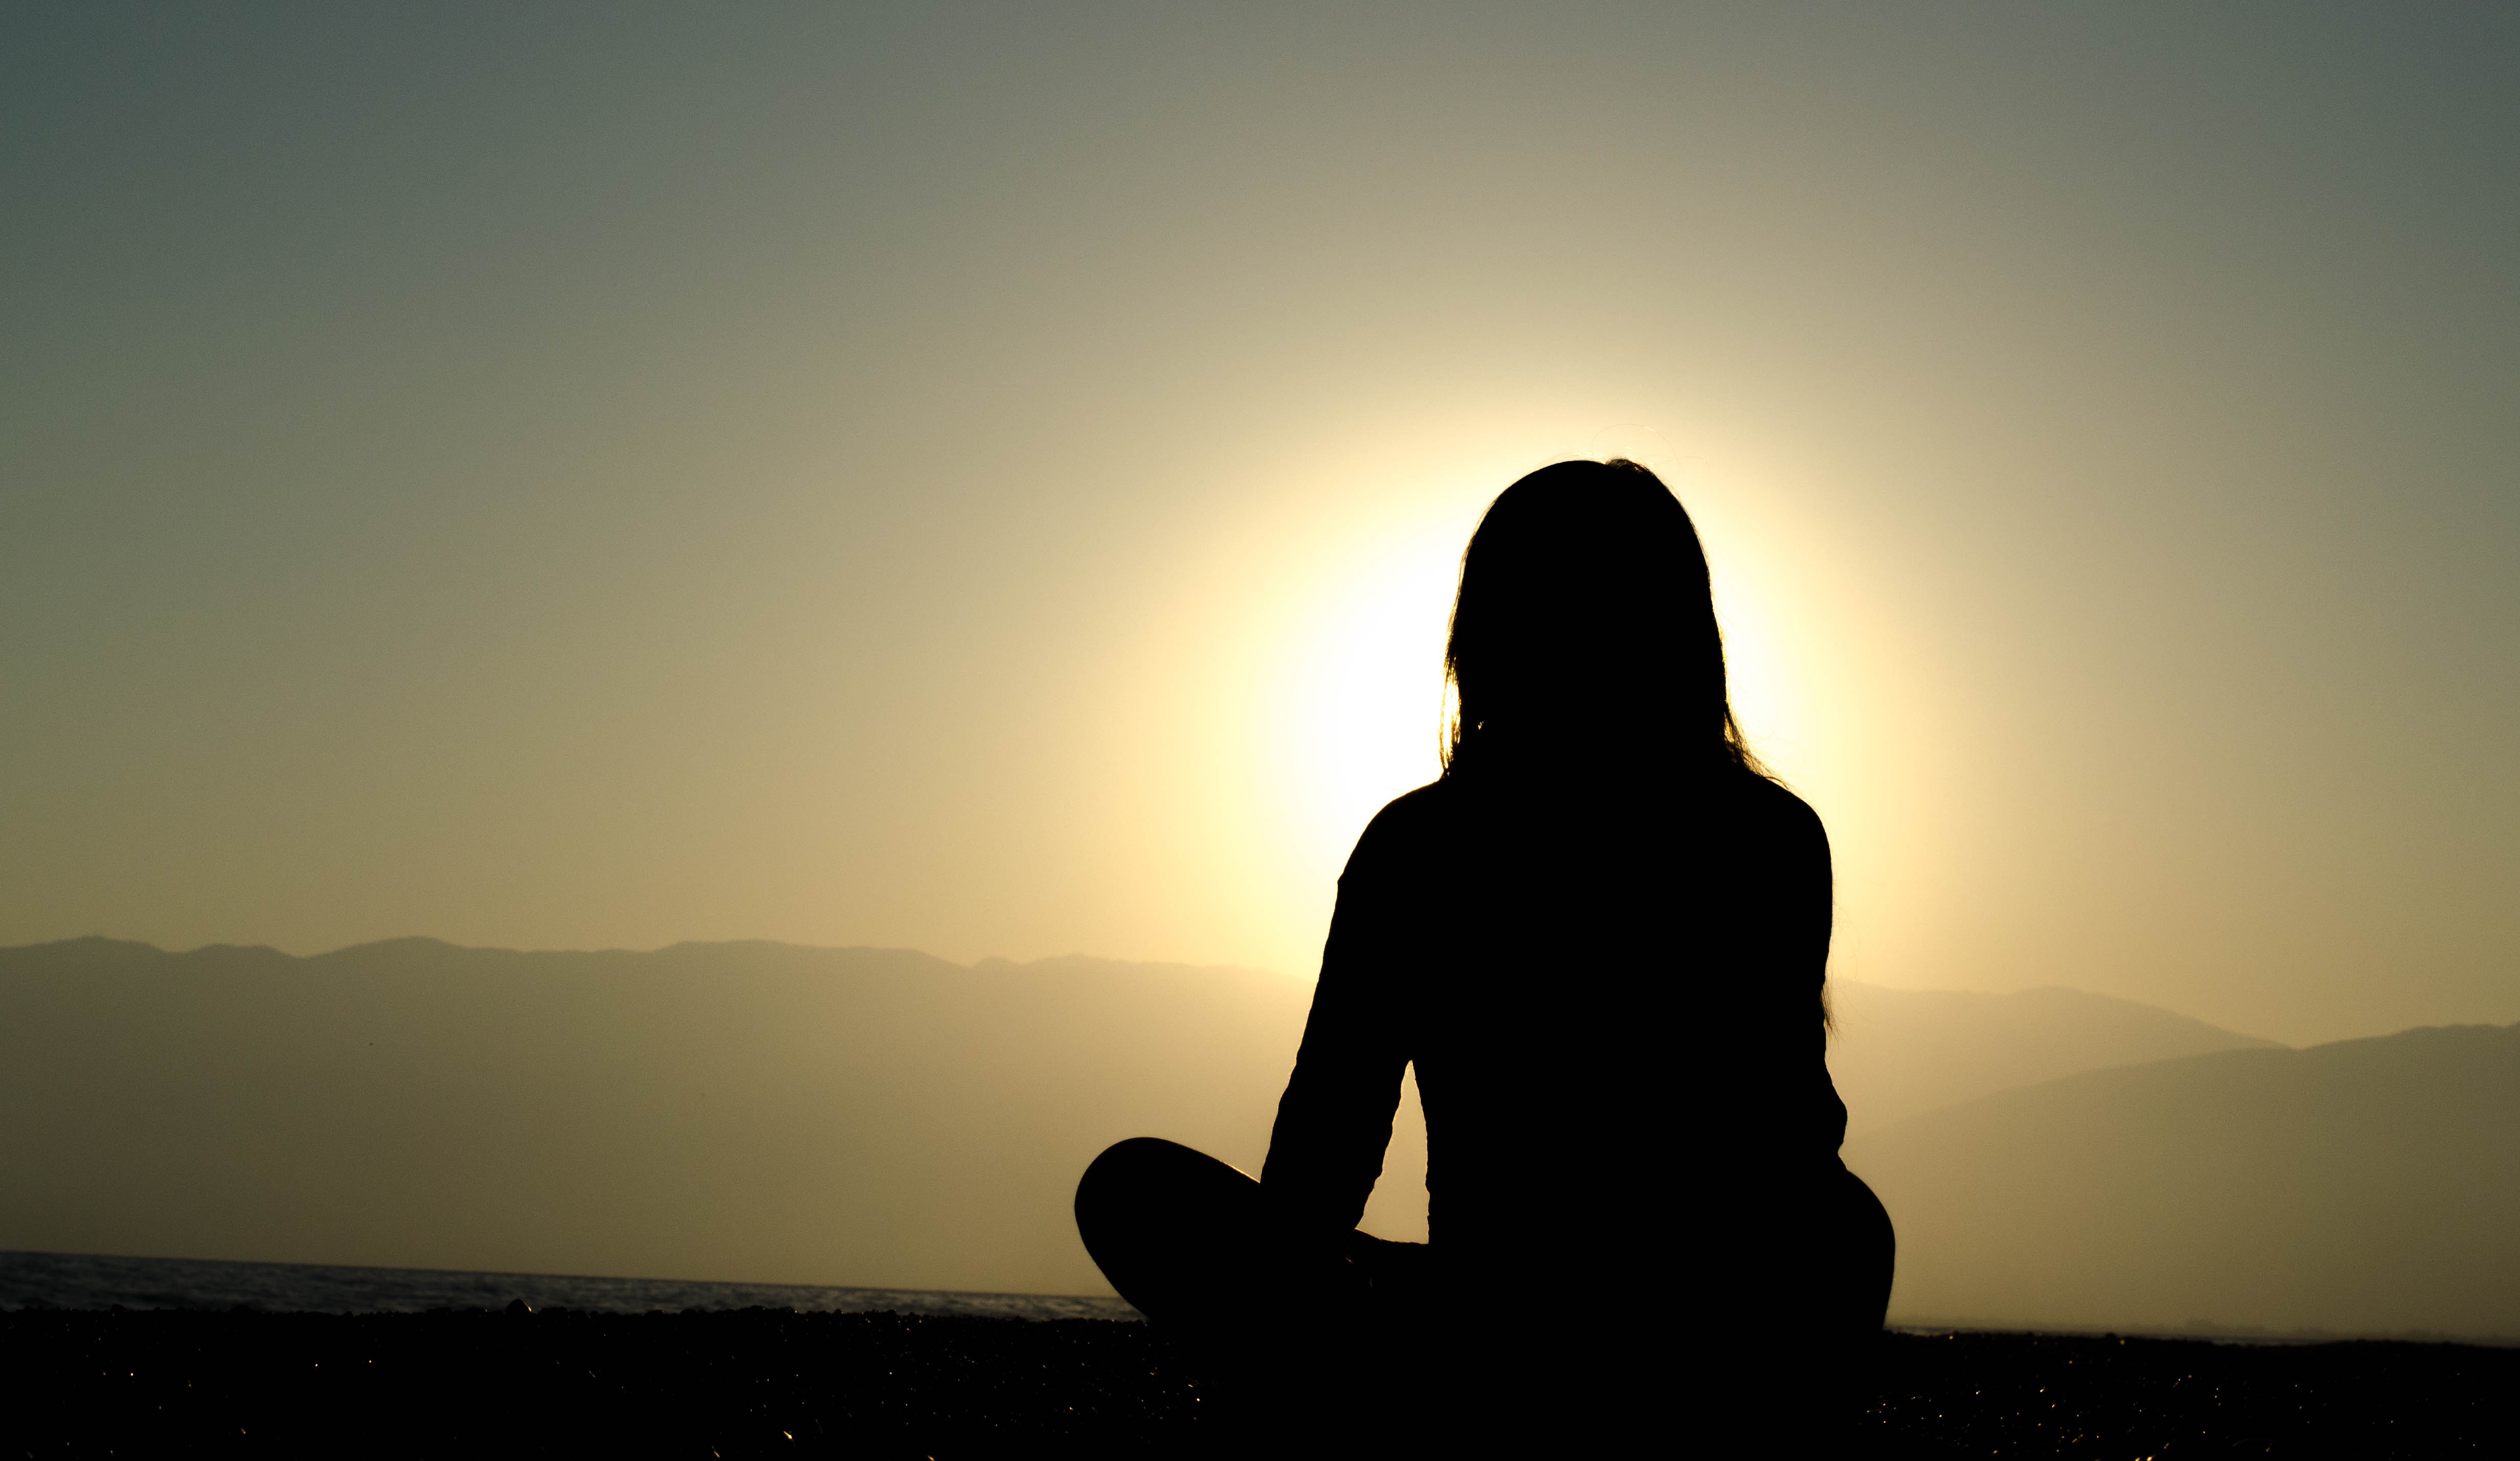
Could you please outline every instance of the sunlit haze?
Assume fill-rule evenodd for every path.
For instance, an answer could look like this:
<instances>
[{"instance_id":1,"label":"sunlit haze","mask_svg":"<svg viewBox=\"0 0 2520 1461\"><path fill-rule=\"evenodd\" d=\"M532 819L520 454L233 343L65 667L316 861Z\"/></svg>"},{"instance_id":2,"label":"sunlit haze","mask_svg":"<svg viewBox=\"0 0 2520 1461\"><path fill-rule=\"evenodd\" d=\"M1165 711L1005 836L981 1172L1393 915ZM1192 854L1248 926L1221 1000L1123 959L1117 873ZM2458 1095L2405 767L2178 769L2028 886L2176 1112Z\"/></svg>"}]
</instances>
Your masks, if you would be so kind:
<instances>
[{"instance_id":1,"label":"sunlit haze","mask_svg":"<svg viewBox=\"0 0 2520 1461\"><path fill-rule=\"evenodd\" d=\"M82 936L318 951L403 934L515 949L639 949L723 938L916 949L960 961L1076 953L1312 973L1345 854L1377 806L1437 773L1442 640L1462 548L1496 491L1553 459L1630 455L1663 473L1694 514L1712 561L1738 708L1759 751L1826 819L1839 880L1834 974L1892 988L2092 990L2290 1043L2520 1016L2520 169L2508 9L1652 8L1112 9L21 9L0 62L0 946Z\"/></svg>"}]
</instances>

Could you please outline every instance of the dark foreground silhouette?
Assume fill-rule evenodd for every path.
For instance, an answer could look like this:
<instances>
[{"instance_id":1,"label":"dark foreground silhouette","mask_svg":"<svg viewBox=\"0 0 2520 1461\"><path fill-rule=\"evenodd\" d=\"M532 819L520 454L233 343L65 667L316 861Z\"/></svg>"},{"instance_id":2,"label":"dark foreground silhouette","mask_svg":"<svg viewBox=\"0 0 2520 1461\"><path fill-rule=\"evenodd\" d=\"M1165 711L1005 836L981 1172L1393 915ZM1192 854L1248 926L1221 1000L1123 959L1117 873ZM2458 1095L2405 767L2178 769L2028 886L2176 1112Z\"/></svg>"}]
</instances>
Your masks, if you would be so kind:
<instances>
[{"instance_id":1,"label":"dark foreground silhouette","mask_svg":"<svg viewBox=\"0 0 2520 1461\"><path fill-rule=\"evenodd\" d=\"M1634 463L1566 462L1525 476L1495 500L1466 549L1445 661L1460 705L1440 779L1390 803L1366 828L1345 867L1301 1046L1257 1184L1178 1146L1142 1140L1112 1147L1083 1176L1076 1207L1083 1242L1122 1296L1215 1360L1246 1419L1318 1444L1434 1438L1447 1448L1512 1453L1548 1436L1626 1448L1685 1412L1722 1404L1762 1432L1831 1426L1852 1403L1886 1311L1895 1249L1890 1218L1837 1156L1848 1117L1824 1063L1833 874L1820 818L1750 756L1732 713L1706 561L1688 515L1659 480ZM1414 1067L1426 1122L1429 1241L1421 1253L1354 1231L1382 1167L1404 1074ZM1686 1311L1708 1321L1689 1335L1637 1317ZM1329 1346L1297 1333L1327 1315Z\"/></svg>"},{"instance_id":2,"label":"dark foreground silhouette","mask_svg":"<svg viewBox=\"0 0 2520 1461\"><path fill-rule=\"evenodd\" d=\"M1183 1346L1209 1382L1216 1438L1265 1453L1528 1454L1552 1447L1630 1444L1637 1436L1671 1436L1678 1415L1697 1415L1693 1430L1737 1445L1784 1433L1806 1440L1834 1439L1853 1422L1864 1379L1877 1358L1890 1262L1888 1221L1868 1188L1849 1173L1794 1194L1784 1216L1792 1226L1766 1244L1734 1244L1751 1276L1705 1274L1698 1295L1730 1322L1690 1329L1620 1289L1623 1262L1665 1262L1661 1255L1558 1253L1573 1282L1563 1290L1502 1287L1490 1271L1460 1272L1450 1251L1342 1230L1328 1241L1254 1179L1198 1152L1149 1137L1108 1149L1081 1181L1076 1203L1079 1232L1114 1286Z\"/></svg>"},{"instance_id":3,"label":"dark foreground silhouette","mask_svg":"<svg viewBox=\"0 0 2520 1461\"><path fill-rule=\"evenodd\" d=\"M1206 1381L1190 1355L1152 1325L1094 1320L1023 1321L754 1310L654 1315L467 1312L375 1315L0 1311L0 1456L613 1454L635 1456L968 1457L1055 1454L1202 1455L1214 1450ZM2396 1342L2243 1347L2188 1341L1978 1334L1932 1338L1890 1334L1860 1402L1853 1455L2101 1458L2349 1455L2365 1458L2508 1454L2508 1395L2520 1391L2520 1350ZM1685 1447L1727 1416L1673 1412L1665 1434Z\"/></svg>"}]
</instances>

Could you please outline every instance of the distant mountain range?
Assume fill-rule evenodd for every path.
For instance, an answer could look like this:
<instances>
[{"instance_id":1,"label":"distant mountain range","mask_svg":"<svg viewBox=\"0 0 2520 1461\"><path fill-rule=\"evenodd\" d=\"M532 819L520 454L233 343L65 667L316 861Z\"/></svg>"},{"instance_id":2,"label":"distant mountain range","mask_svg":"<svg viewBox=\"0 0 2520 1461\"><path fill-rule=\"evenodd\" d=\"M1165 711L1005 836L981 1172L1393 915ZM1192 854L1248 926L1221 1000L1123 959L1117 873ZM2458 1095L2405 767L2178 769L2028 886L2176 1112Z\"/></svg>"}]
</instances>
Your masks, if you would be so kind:
<instances>
[{"instance_id":1,"label":"distant mountain range","mask_svg":"<svg viewBox=\"0 0 2520 1461\"><path fill-rule=\"evenodd\" d=\"M1832 1076L1849 1108L1850 1135L1885 1127L1914 1115L2005 1089L2086 1071L2241 1048L2278 1048L2274 1042L2221 1029L2166 1010L2119 998L2055 988L2002 994L1902 990L1832 980L1831 1002L1836 1028L1828 1055Z\"/></svg>"},{"instance_id":2,"label":"distant mountain range","mask_svg":"<svg viewBox=\"0 0 2520 1461\"><path fill-rule=\"evenodd\" d=\"M1068 1222L1074 1176L1105 1143L1141 1132L1173 1136L1256 1172L1311 995L1310 982L1263 972L1070 958L965 967L912 952L694 944L647 953L518 953L402 939L302 959L260 948L181 952L94 939L0 951L0 1248L1054 1294L1106 1292ZM2186 1323L2520 1334L2517 1230L2514 1031L2426 1032L2295 1052L2145 1006L2063 990L1963 996L1838 985L1832 1067L1851 1112L1849 1160L1888 1200L1902 1237L1896 1318L2159 1328ZM1387 1237L1423 1236L1423 1138L1411 1093L1367 1222Z\"/></svg>"},{"instance_id":3,"label":"distant mountain range","mask_svg":"<svg viewBox=\"0 0 2520 1461\"><path fill-rule=\"evenodd\" d=\"M644 952L519 953L406 939L298 959L264 948L210 948L173 955L143 945L91 940L0 951L0 1248L1009 1292L1107 1293L1073 1233L1069 1205L1076 1176L1103 1144L1139 1132L1173 1136L1255 1169L1309 1000L1309 984L1269 973L1072 959L965 967L914 952L727 943Z\"/></svg>"},{"instance_id":4,"label":"distant mountain range","mask_svg":"<svg viewBox=\"0 0 2520 1461\"><path fill-rule=\"evenodd\" d=\"M1900 1254L1893 1316L2004 1326L2138 1330L2216 1325L2372 1334L2427 1332L2520 1339L2520 1025L2433 1028L2299 1049L2243 1049L2088 1073L1996 1094L1901 1122L1848 1143L1847 1164L1872 1184L1897 1221Z\"/></svg>"}]
</instances>

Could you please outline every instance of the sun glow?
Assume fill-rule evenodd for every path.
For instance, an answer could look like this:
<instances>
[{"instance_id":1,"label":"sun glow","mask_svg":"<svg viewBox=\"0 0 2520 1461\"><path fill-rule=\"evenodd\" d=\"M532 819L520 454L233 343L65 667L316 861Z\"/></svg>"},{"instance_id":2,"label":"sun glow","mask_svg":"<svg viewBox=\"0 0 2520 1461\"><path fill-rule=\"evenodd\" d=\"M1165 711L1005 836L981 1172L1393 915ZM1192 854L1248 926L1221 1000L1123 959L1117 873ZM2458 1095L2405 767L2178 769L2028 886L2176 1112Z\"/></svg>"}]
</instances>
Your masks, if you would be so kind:
<instances>
[{"instance_id":1,"label":"sun glow","mask_svg":"<svg viewBox=\"0 0 2520 1461\"><path fill-rule=\"evenodd\" d=\"M1810 754L1800 731L1801 717L1792 678L1787 672L1778 627L1756 582L1737 569L1729 572L1720 560L1715 570L1715 605L1724 640L1728 698L1752 752L1778 774L1790 777L1804 770Z\"/></svg>"},{"instance_id":2,"label":"sun glow","mask_svg":"<svg viewBox=\"0 0 2520 1461\"><path fill-rule=\"evenodd\" d=\"M1335 872L1367 822L1385 802L1437 776L1444 713L1443 645L1468 526L1450 517L1396 535L1327 573L1299 633L1289 636L1281 746L1293 839L1307 863Z\"/></svg>"}]
</instances>

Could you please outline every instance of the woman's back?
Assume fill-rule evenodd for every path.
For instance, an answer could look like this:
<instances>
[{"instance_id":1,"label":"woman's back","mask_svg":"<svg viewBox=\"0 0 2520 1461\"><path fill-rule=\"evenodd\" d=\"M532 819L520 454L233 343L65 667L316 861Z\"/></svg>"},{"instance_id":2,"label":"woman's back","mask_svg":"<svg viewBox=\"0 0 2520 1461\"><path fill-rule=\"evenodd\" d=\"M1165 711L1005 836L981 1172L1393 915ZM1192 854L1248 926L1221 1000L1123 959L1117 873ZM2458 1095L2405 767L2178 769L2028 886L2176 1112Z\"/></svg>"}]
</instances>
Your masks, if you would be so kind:
<instances>
[{"instance_id":1,"label":"woman's back","mask_svg":"<svg viewBox=\"0 0 2520 1461\"><path fill-rule=\"evenodd\" d=\"M1733 767L1701 776L1569 786L1563 778L1454 775L1394 802L1366 831L1344 875L1312 1021L1281 1109L1263 1182L1293 1209L1326 1225L1352 1226L1378 1171L1402 1065L1416 1063L1428 1132L1431 1240L1453 1262L1484 1266L1596 1224L1672 1221L1697 1186L1833 1162L1845 1116L1824 1071L1821 995L1831 907L1826 843L1816 817L1783 787Z\"/></svg>"}]
</instances>

